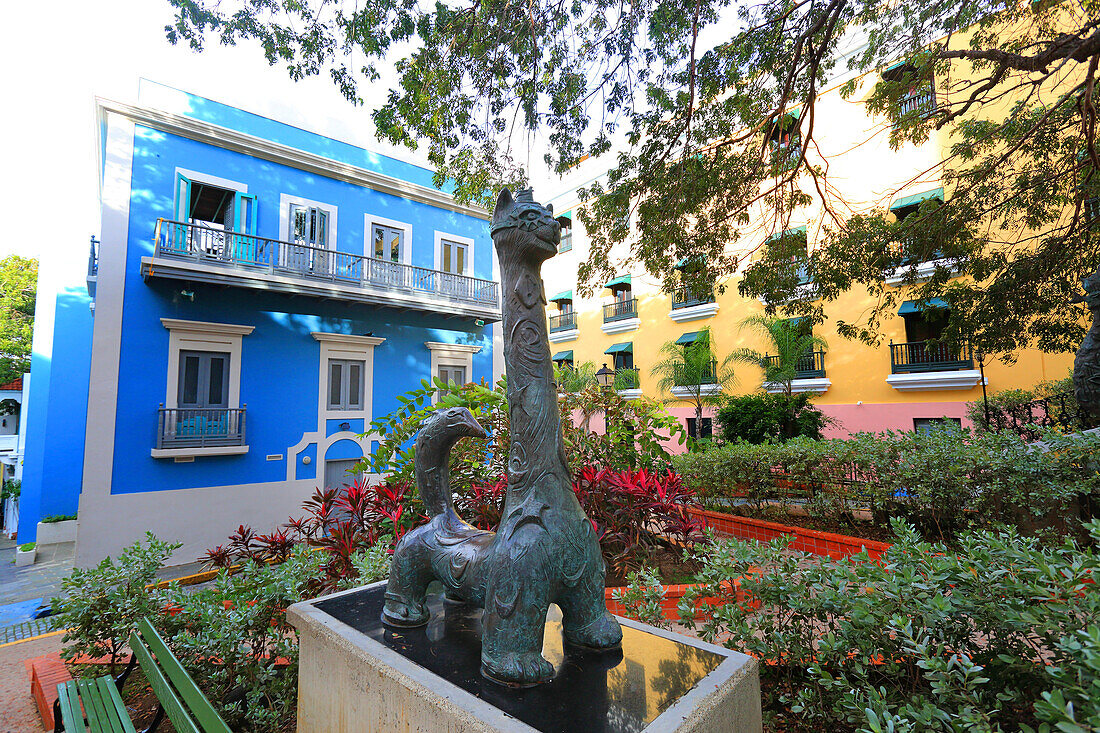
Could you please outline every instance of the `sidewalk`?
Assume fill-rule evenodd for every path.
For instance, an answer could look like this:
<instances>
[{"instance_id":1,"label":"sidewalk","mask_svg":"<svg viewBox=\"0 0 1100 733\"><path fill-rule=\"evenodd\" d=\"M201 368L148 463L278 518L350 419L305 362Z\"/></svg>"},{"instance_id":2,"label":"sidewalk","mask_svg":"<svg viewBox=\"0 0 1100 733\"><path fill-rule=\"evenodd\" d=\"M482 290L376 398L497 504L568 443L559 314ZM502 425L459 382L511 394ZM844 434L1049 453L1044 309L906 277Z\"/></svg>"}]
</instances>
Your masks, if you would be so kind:
<instances>
[{"instance_id":1,"label":"sidewalk","mask_svg":"<svg viewBox=\"0 0 1100 733\"><path fill-rule=\"evenodd\" d=\"M42 604L48 604L51 598L60 593L62 579L72 572L75 543L62 543L40 547L34 564L17 568L14 564L16 542L9 540L0 540L0 629L33 618L35 610Z\"/></svg>"},{"instance_id":2,"label":"sidewalk","mask_svg":"<svg viewBox=\"0 0 1100 733\"><path fill-rule=\"evenodd\" d=\"M42 733L42 724L33 699L30 693L30 682L24 664L24 660L60 651L62 647L62 634L54 634L47 636L0 646L0 733Z\"/></svg>"}]
</instances>

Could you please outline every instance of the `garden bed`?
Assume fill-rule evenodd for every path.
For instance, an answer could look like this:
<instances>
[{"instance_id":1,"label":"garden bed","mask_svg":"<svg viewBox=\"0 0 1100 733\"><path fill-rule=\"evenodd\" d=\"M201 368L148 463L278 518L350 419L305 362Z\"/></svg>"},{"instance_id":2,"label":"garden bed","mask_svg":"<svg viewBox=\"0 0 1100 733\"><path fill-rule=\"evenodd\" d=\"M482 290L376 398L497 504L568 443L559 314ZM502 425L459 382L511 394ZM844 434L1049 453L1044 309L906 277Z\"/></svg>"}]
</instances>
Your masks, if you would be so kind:
<instances>
[{"instance_id":1,"label":"garden bed","mask_svg":"<svg viewBox=\"0 0 1100 733\"><path fill-rule=\"evenodd\" d=\"M690 514L700 519L720 537L730 537L768 542L784 535L794 536L794 540L789 544L789 549L827 556L838 559L859 553L866 549L871 559L877 559L892 546L888 543L800 527L702 509L689 509Z\"/></svg>"}]
</instances>

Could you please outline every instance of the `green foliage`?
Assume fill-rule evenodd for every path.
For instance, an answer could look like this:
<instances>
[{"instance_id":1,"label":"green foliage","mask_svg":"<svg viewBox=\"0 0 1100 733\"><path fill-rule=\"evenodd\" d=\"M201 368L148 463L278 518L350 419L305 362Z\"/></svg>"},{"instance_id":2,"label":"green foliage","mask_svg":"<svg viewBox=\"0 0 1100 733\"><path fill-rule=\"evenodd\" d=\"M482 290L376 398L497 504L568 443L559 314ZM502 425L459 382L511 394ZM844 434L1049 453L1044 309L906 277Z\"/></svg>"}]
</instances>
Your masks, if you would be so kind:
<instances>
[{"instance_id":1,"label":"green foliage","mask_svg":"<svg viewBox=\"0 0 1100 733\"><path fill-rule=\"evenodd\" d=\"M811 499L808 508L835 521L846 521L852 508L871 510L876 523L885 524L891 516L904 516L930 537L950 539L968 526L992 527L1001 522L1029 530L1048 525L1061 532L1072 532L1070 502L1081 496L1100 496L1100 474L1094 457L1100 453L1100 434L1045 434L1042 449L1014 434L969 433L954 428L927 432L899 432L855 435L850 438L819 440L796 438L784 443L732 443L674 457L674 468L709 507L728 509L731 498L743 499L758 512L771 502Z\"/></svg>"},{"instance_id":2,"label":"green foliage","mask_svg":"<svg viewBox=\"0 0 1100 733\"><path fill-rule=\"evenodd\" d=\"M723 438L728 442L741 441L760 443L771 440L785 441L795 437L820 438L823 430L829 422L824 414L809 403L810 395L806 393L790 394L755 393L727 398L716 414Z\"/></svg>"},{"instance_id":3,"label":"green foliage","mask_svg":"<svg viewBox=\"0 0 1100 733\"><path fill-rule=\"evenodd\" d=\"M611 169L577 194L590 204L577 212L591 239L589 258L578 267L582 293L625 269L644 270L671 289L680 284L722 287L755 252L760 254L743 272L742 292L819 321L830 303L857 284L869 288L868 308L852 321L837 321L840 334L875 341L901 299L943 297L952 302L948 338L968 338L987 353L1007 353L1031 343L1048 350L1075 349L1083 334L1078 282L1100 263L1100 240L1091 234L1083 203L1100 192L1100 163L1094 121L1100 47L1094 42L1096 1L979 3L972 0L915 0L900 13L891 3L764 0L734 5L716 0L686 6L661 0L623 4L594 0L516 4L500 0L464 5L383 0L363 7L295 0L168 0L177 12L166 36L200 51L210 36L224 43L257 42L269 63L284 65L293 79L326 72L348 100L361 105L385 69L396 69L396 85L371 113L379 136L392 143L426 151L439 186L452 183L457 199L488 204L501 184L522 184L533 174L524 141L547 140L544 162L559 174L590 155L595 174ZM951 147L920 177L944 183L945 205L926 202L907 220L845 192L836 184L846 154L879 135L894 149L927 142L940 129ZM801 208L825 212L810 252L793 264L787 243L762 249L765 238L788 229ZM837 105L814 104L843 75L841 97L869 112L868 130L833 146L820 143L849 118L835 116ZM799 268L811 275L818 302L793 299L800 284ZM917 285L913 261L940 260L930 279ZM876 200L890 202L912 179L902 174L891 189L876 189ZM888 287L883 275L898 270L916 290ZM696 263L685 284L675 268L684 258ZM777 125L792 136L781 148L773 140Z\"/></svg>"},{"instance_id":4,"label":"green foliage","mask_svg":"<svg viewBox=\"0 0 1100 733\"><path fill-rule=\"evenodd\" d=\"M783 538L766 545L748 541L721 541L699 549L701 588L688 590L680 604L681 621L695 627L696 601L707 596L726 600L698 623L702 637L757 656L760 661L765 709L778 719L779 728L795 725L814 730L909 731L958 731L1018 729L1022 724L1042 724L1066 731L1091 731L1100 717L1100 626L1100 597L1093 584L1100 565L1094 551L1069 543L1052 547L1009 531L964 533L954 548L923 542L912 528L897 520L893 526L898 540L878 563L864 555L842 560L789 551ZM731 581L735 579L758 607L745 608L737 604ZM1100 521L1089 525L1094 543L1100 540Z\"/></svg>"},{"instance_id":5,"label":"green foliage","mask_svg":"<svg viewBox=\"0 0 1100 733\"><path fill-rule=\"evenodd\" d=\"M1040 382L1030 389L1014 389L1000 390L988 395L988 413L991 421L996 425L1000 422L1010 424L1009 417L1014 414L1027 421L1026 406L1035 401L1057 395L1064 395L1066 411L1075 412L1077 407L1074 391L1072 373L1066 377L1058 380L1046 380ZM989 430L990 426L986 419L986 401L980 399L967 404L967 417L978 430ZM1061 417L1057 413L1061 405L1051 405L1055 412L1051 417L1056 418Z\"/></svg>"},{"instance_id":6,"label":"green foliage","mask_svg":"<svg viewBox=\"0 0 1100 733\"><path fill-rule=\"evenodd\" d=\"M660 358L651 368L652 375L656 378L658 390L665 394L672 395L675 388L681 396L669 396L665 401L669 403L684 401L695 407L696 431L700 432L704 406L721 404L722 390L736 381L727 359L718 364L711 329L707 327L701 330L693 343L682 345L672 341L663 344L659 352ZM696 434L692 438L699 439L702 435Z\"/></svg>"},{"instance_id":7,"label":"green foliage","mask_svg":"<svg viewBox=\"0 0 1100 733\"><path fill-rule=\"evenodd\" d=\"M65 521L76 520L78 516L75 514L68 514L64 515L47 515L40 520L42 523L46 524L57 523Z\"/></svg>"},{"instance_id":8,"label":"green foliage","mask_svg":"<svg viewBox=\"0 0 1100 733\"><path fill-rule=\"evenodd\" d=\"M33 334L34 314L38 272L38 260L9 255L0 261L0 385L17 378L30 369L31 342Z\"/></svg>"},{"instance_id":9,"label":"green foliage","mask_svg":"<svg viewBox=\"0 0 1100 733\"><path fill-rule=\"evenodd\" d=\"M156 573L182 544L164 542L147 532L144 544L140 541L123 549L116 561L109 557L91 569L76 569L62 581L61 594L50 602L56 627L66 629L64 655L67 660L79 655L94 657L108 656L112 674L117 674L118 658L138 620L146 616L157 617L163 608L167 591L146 590L146 586L157 581Z\"/></svg>"},{"instance_id":10,"label":"green foliage","mask_svg":"<svg viewBox=\"0 0 1100 733\"><path fill-rule=\"evenodd\" d=\"M30 542L18 545L18 550L24 552L28 552L36 547L36 542Z\"/></svg>"},{"instance_id":11,"label":"green foliage","mask_svg":"<svg viewBox=\"0 0 1100 733\"><path fill-rule=\"evenodd\" d=\"M14 499L18 499L21 493L21 479L8 479L3 481L2 487L0 487L0 503L10 498Z\"/></svg>"},{"instance_id":12,"label":"green foliage","mask_svg":"<svg viewBox=\"0 0 1100 733\"><path fill-rule=\"evenodd\" d=\"M21 402L13 398L6 398L0 401L0 416L15 415L20 414L21 408Z\"/></svg>"},{"instance_id":13,"label":"green foliage","mask_svg":"<svg viewBox=\"0 0 1100 733\"><path fill-rule=\"evenodd\" d=\"M827 345L824 339L812 334L812 330L786 319L764 314L755 314L744 319L740 325L740 330L750 329L763 336L767 350L763 352L755 349L745 348L736 349L727 356L727 362L748 364L759 367L762 373L762 385L781 385L786 396L792 395L792 381L796 378L799 367L812 352L824 349Z\"/></svg>"},{"instance_id":14,"label":"green foliage","mask_svg":"<svg viewBox=\"0 0 1100 733\"><path fill-rule=\"evenodd\" d=\"M640 385L638 369L626 368L622 368L617 370L614 377L613 386L614 390L637 389Z\"/></svg>"},{"instance_id":15,"label":"green foliage","mask_svg":"<svg viewBox=\"0 0 1100 733\"><path fill-rule=\"evenodd\" d=\"M564 365L559 367L555 364L555 378L559 385L559 391L566 393L574 393L582 391L585 387L597 383L595 375L598 370L597 366L592 362L588 361L575 366Z\"/></svg>"},{"instance_id":16,"label":"green foliage","mask_svg":"<svg viewBox=\"0 0 1100 733\"><path fill-rule=\"evenodd\" d=\"M627 574L625 588L613 590L612 598L624 606L624 616L658 628L670 628L671 624L663 615L661 606L664 592L658 573L654 568L644 566Z\"/></svg>"}]
</instances>

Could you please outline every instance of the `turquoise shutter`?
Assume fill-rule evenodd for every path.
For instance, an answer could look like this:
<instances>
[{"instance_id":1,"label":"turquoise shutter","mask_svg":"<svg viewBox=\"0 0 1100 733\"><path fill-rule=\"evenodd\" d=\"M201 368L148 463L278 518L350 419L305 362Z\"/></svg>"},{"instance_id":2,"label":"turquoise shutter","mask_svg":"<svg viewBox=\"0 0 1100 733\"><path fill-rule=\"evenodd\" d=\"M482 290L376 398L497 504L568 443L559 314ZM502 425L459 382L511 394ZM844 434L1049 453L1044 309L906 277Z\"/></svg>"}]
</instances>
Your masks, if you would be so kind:
<instances>
[{"instance_id":1,"label":"turquoise shutter","mask_svg":"<svg viewBox=\"0 0 1100 733\"><path fill-rule=\"evenodd\" d=\"M254 235L256 227L256 200L254 195L237 192L236 196L233 227L233 231L237 233L233 235L234 244L233 255L235 259L251 262L258 261L257 241L251 236L241 236L245 235Z\"/></svg>"},{"instance_id":2,"label":"turquoise shutter","mask_svg":"<svg viewBox=\"0 0 1100 733\"><path fill-rule=\"evenodd\" d=\"M175 197L174 218L178 221L187 223L190 215L191 181L181 174L177 174L175 190ZM169 225L168 244L170 248L179 251L187 251L189 247L187 227Z\"/></svg>"}]
</instances>

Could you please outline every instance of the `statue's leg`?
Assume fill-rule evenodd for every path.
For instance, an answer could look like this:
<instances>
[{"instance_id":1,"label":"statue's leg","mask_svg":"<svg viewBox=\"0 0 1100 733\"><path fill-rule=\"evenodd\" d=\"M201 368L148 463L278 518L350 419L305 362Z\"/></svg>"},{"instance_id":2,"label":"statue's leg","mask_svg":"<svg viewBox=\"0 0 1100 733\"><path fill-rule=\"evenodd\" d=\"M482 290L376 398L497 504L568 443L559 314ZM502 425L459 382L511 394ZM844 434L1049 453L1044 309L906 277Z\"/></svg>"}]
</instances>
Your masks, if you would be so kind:
<instances>
[{"instance_id":1,"label":"statue's leg","mask_svg":"<svg viewBox=\"0 0 1100 733\"><path fill-rule=\"evenodd\" d=\"M407 627L425 625L430 618L425 602L427 587L435 577L431 565L432 551L440 551L435 547L435 529L429 524L408 532L395 548L385 595L385 603L382 615L383 622L389 625Z\"/></svg>"},{"instance_id":2,"label":"statue's leg","mask_svg":"<svg viewBox=\"0 0 1100 733\"><path fill-rule=\"evenodd\" d=\"M563 616L563 634L567 642L580 646L598 649L614 648L620 645L622 638L622 630L617 620L606 608L604 589L601 582L605 574L601 572L598 576L590 576L574 587L564 589L557 601Z\"/></svg>"},{"instance_id":3,"label":"statue's leg","mask_svg":"<svg viewBox=\"0 0 1100 733\"><path fill-rule=\"evenodd\" d=\"M482 674L494 680L508 685L527 686L549 681L554 675L554 666L541 655L546 618L549 605L549 594L545 578L524 577L510 568L490 578L483 617Z\"/></svg>"}]
</instances>

